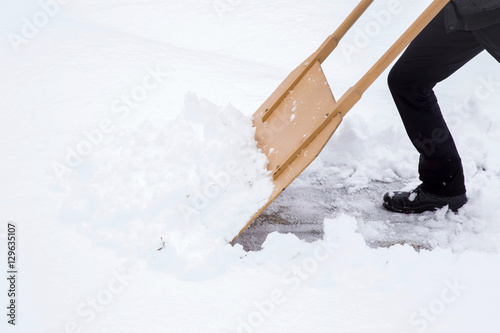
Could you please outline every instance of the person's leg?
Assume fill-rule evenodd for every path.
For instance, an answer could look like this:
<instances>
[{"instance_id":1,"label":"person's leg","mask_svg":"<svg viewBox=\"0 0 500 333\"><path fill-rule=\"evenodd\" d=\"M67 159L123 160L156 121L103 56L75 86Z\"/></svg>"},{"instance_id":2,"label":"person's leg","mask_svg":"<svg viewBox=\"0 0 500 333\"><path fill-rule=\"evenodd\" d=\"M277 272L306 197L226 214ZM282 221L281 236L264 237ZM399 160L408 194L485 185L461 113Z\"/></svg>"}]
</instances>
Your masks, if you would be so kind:
<instances>
[{"instance_id":1,"label":"person's leg","mask_svg":"<svg viewBox=\"0 0 500 333\"><path fill-rule=\"evenodd\" d=\"M461 160L450 132L444 120L433 89L437 83L447 78L484 49L471 32L461 31L446 33L444 25L444 16L442 12L417 36L391 70L388 79L389 87L406 129L408 136L420 154L419 171L422 189L427 192L444 196L453 196L465 194L465 187Z\"/></svg>"}]
</instances>

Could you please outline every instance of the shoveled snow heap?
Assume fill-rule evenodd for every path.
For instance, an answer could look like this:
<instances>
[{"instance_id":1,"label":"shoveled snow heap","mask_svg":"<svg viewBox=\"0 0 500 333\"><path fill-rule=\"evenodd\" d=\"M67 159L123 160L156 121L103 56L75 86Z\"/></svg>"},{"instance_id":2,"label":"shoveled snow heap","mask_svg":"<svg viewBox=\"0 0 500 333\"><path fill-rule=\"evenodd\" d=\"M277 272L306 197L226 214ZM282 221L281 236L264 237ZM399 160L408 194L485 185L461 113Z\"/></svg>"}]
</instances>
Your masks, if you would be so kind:
<instances>
[{"instance_id":1,"label":"shoveled snow heap","mask_svg":"<svg viewBox=\"0 0 500 333\"><path fill-rule=\"evenodd\" d=\"M207 244L213 242L227 243L240 231L251 217L267 200L272 190L272 185L267 168L267 158L256 147L251 119L232 107L221 108L190 94L186 99L185 109L174 120L165 122L144 121L137 129L119 131L103 149L94 154L78 168L79 177L67 186L72 190L62 216L64 221L79 220L89 233L96 235L100 241L109 242L119 247L146 251L165 246L173 246L178 253L187 253L191 256Z\"/></svg>"}]
</instances>

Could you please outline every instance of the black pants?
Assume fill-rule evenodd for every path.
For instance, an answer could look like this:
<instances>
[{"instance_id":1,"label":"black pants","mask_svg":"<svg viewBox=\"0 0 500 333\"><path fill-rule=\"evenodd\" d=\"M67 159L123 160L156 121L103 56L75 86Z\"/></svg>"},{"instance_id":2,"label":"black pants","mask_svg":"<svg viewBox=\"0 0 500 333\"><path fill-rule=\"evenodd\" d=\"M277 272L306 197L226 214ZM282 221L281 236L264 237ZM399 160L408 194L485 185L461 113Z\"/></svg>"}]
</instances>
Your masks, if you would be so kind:
<instances>
[{"instance_id":1,"label":"black pants","mask_svg":"<svg viewBox=\"0 0 500 333\"><path fill-rule=\"evenodd\" d=\"M442 11L417 37L409 46L391 70L388 80L389 87L406 129L408 135L415 147L420 152L419 172L422 183L421 187L426 191L437 194L450 196L462 194L466 191L461 160L453 139L443 117L436 97L433 91L435 85L448 77L485 49L500 62L500 24L474 31L455 31L448 34L445 29L444 15Z\"/></svg>"}]
</instances>

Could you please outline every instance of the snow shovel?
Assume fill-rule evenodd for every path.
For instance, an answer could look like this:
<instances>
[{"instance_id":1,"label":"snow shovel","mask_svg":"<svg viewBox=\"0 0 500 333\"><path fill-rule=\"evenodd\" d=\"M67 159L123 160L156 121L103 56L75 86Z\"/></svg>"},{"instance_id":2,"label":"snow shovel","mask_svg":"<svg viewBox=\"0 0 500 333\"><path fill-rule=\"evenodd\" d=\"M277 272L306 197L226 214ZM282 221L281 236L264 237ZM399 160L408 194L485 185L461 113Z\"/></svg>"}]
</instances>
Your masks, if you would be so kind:
<instances>
[{"instance_id":1,"label":"snow shovel","mask_svg":"<svg viewBox=\"0 0 500 333\"><path fill-rule=\"evenodd\" d=\"M253 124L256 129L255 137L261 150L269 160L268 169L271 173L274 185L274 189L268 200L252 217L232 242L238 237L319 154L339 125L346 114L360 99L362 95L368 88L438 13L442 10L449 0L434 0L429 6L362 78L337 101L333 95L321 67L321 63L327 58L336 47L341 39L371 4L374 0L362 0L334 33L308 58L293 71L253 115Z\"/></svg>"}]
</instances>

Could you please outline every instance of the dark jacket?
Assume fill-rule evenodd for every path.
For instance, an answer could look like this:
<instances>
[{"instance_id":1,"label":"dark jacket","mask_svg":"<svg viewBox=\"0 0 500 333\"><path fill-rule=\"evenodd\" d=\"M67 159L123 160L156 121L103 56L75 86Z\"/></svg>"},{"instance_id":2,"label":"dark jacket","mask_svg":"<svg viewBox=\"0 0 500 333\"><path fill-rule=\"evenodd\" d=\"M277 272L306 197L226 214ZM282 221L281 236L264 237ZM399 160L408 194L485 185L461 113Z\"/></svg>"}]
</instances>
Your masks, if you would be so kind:
<instances>
[{"instance_id":1,"label":"dark jacket","mask_svg":"<svg viewBox=\"0 0 500 333\"><path fill-rule=\"evenodd\" d=\"M448 31L459 30L477 30L500 22L500 0L452 0L445 8L445 12L446 26Z\"/></svg>"},{"instance_id":2,"label":"dark jacket","mask_svg":"<svg viewBox=\"0 0 500 333\"><path fill-rule=\"evenodd\" d=\"M461 15L468 15L475 14L500 8L500 0L451 0L455 4L458 11Z\"/></svg>"}]
</instances>

